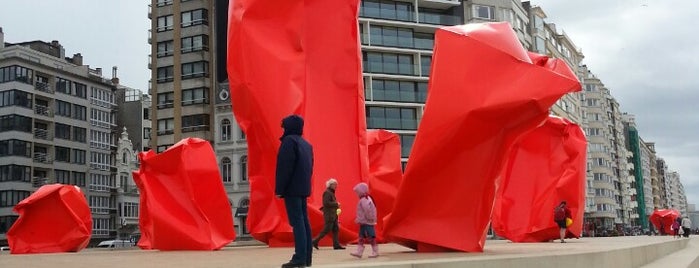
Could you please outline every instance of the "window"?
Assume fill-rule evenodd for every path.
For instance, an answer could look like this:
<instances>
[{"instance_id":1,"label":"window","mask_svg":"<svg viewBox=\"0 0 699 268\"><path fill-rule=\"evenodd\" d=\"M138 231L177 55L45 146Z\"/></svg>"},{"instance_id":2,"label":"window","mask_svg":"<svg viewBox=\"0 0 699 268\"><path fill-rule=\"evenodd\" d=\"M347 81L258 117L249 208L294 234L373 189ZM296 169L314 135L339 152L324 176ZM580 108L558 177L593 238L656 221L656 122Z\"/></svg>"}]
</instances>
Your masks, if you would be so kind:
<instances>
[{"instance_id":1,"label":"window","mask_svg":"<svg viewBox=\"0 0 699 268\"><path fill-rule=\"evenodd\" d=\"M55 146L55 161L66 162L70 162L70 153L71 149L66 147Z\"/></svg>"},{"instance_id":2,"label":"window","mask_svg":"<svg viewBox=\"0 0 699 268\"><path fill-rule=\"evenodd\" d=\"M174 44L173 40L169 40L169 41L158 42L157 45L157 54L156 52L157 57L163 57L172 55L174 51Z\"/></svg>"},{"instance_id":3,"label":"window","mask_svg":"<svg viewBox=\"0 0 699 268\"><path fill-rule=\"evenodd\" d=\"M209 88L204 87L202 88L198 88L183 90L182 93L182 104L183 106L195 104L204 104L209 103Z\"/></svg>"},{"instance_id":4,"label":"window","mask_svg":"<svg viewBox=\"0 0 699 268\"><path fill-rule=\"evenodd\" d=\"M494 20L495 18L494 14L495 8L491 6L475 5L473 5L473 17L483 19Z\"/></svg>"},{"instance_id":5,"label":"window","mask_svg":"<svg viewBox=\"0 0 699 268\"><path fill-rule=\"evenodd\" d=\"M144 137L142 138L146 139L150 139L151 134L151 130L153 130L149 127L145 127L144 129L143 127L143 133Z\"/></svg>"},{"instance_id":6,"label":"window","mask_svg":"<svg viewBox=\"0 0 699 268\"><path fill-rule=\"evenodd\" d=\"M203 24L204 25L208 25L208 11L205 9L199 9L190 11L182 12L181 15L181 25L183 28L186 27Z\"/></svg>"},{"instance_id":7,"label":"window","mask_svg":"<svg viewBox=\"0 0 699 268\"><path fill-rule=\"evenodd\" d=\"M239 140L245 140L246 138L245 132L241 129L239 129Z\"/></svg>"},{"instance_id":8,"label":"window","mask_svg":"<svg viewBox=\"0 0 699 268\"><path fill-rule=\"evenodd\" d=\"M231 123L229 119L223 119L221 122L221 141L227 141L231 140Z\"/></svg>"},{"instance_id":9,"label":"window","mask_svg":"<svg viewBox=\"0 0 699 268\"><path fill-rule=\"evenodd\" d=\"M196 35L198 36L186 37L181 39L181 52L184 53L204 50L208 52L208 43L209 45L208 35Z\"/></svg>"},{"instance_id":10,"label":"window","mask_svg":"<svg viewBox=\"0 0 699 268\"><path fill-rule=\"evenodd\" d=\"M73 104L72 107L72 118L79 120L85 121L87 120L87 116L86 114L87 108L84 106Z\"/></svg>"},{"instance_id":11,"label":"window","mask_svg":"<svg viewBox=\"0 0 699 268\"><path fill-rule=\"evenodd\" d=\"M8 165L0 165L0 182L8 181L12 181L31 182L31 167L27 166L17 165L12 164Z\"/></svg>"},{"instance_id":12,"label":"window","mask_svg":"<svg viewBox=\"0 0 699 268\"><path fill-rule=\"evenodd\" d=\"M427 82L400 81L396 81L373 78L371 83L372 89L371 100L378 101L410 102L416 102L425 103L427 92Z\"/></svg>"},{"instance_id":13,"label":"window","mask_svg":"<svg viewBox=\"0 0 699 268\"><path fill-rule=\"evenodd\" d=\"M399 135L401 144L401 157L404 158L408 158L410 154L415 137L415 135L404 134L400 134L402 135Z\"/></svg>"},{"instance_id":14,"label":"window","mask_svg":"<svg viewBox=\"0 0 699 268\"><path fill-rule=\"evenodd\" d=\"M174 103L174 93L172 92L168 92L166 93L159 93L158 95L158 99L157 108L160 109L168 108L172 108Z\"/></svg>"},{"instance_id":15,"label":"window","mask_svg":"<svg viewBox=\"0 0 699 268\"><path fill-rule=\"evenodd\" d=\"M55 137L61 139L70 140L71 136L71 126L69 125L59 123L55 123Z\"/></svg>"},{"instance_id":16,"label":"window","mask_svg":"<svg viewBox=\"0 0 699 268\"><path fill-rule=\"evenodd\" d=\"M13 139L9 140L4 140L0 141L0 156L16 156L31 157L31 143L26 141Z\"/></svg>"},{"instance_id":17,"label":"window","mask_svg":"<svg viewBox=\"0 0 699 268\"><path fill-rule=\"evenodd\" d=\"M71 94L73 82L69 80L63 78L57 77L56 88L56 92L60 92L66 94Z\"/></svg>"},{"instance_id":18,"label":"window","mask_svg":"<svg viewBox=\"0 0 699 268\"><path fill-rule=\"evenodd\" d=\"M90 122L91 126L99 127L102 128L107 129L111 129L113 122L113 115L108 111L97 109L92 108L91 111Z\"/></svg>"},{"instance_id":19,"label":"window","mask_svg":"<svg viewBox=\"0 0 699 268\"><path fill-rule=\"evenodd\" d=\"M246 182L248 181L247 162L247 155L243 155L240 159L240 174L241 182Z\"/></svg>"},{"instance_id":20,"label":"window","mask_svg":"<svg viewBox=\"0 0 699 268\"><path fill-rule=\"evenodd\" d=\"M89 189L92 191L105 192L109 192L111 188L112 184L111 180L109 175L100 174L96 174L92 173L91 175L90 173L90 184Z\"/></svg>"},{"instance_id":21,"label":"window","mask_svg":"<svg viewBox=\"0 0 699 268\"><path fill-rule=\"evenodd\" d=\"M429 76L431 71L431 56L424 56L424 55L420 57L421 63L421 75L424 76Z\"/></svg>"},{"instance_id":22,"label":"window","mask_svg":"<svg viewBox=\"0 0 699 268\"><path fill-rule=\"evenodd\" d=\"M161 67L157 68L157 83L162 83L169 82L173 81L173 66L164 66L166 67Z\"/></svg>"},{"instance_id":23,"label":"window","mask_svg":"<svg viewBox=\"0 0 699 268\"><path fill-rule=\"evenodd\" d=\"M368 107L367 120L368 124L368 128L381 129L392 129L415 130L417 129L416 109L412 108L384 107Z\"/></svg>"},{"instance_id":24,"label":"window","mask_svg":"<svg viewBox=\"0 0 699 268\"><path fill-rule=\"evenodd\" d=\"M86 99L87 97L87 86L84 84L79 83L75 82L74 85L74 95L80 98Z\"/></svg>"},{"instance_id":25,"label":"window","mask_svg":"<svg viewBox=\"0 0 699 268\"><path fill-rule=\"evenodd\" d=\"M513 28L515 27L515 22L514 18L515 16L513 10L509 9L502 9L503 15L503 21L508 21Z\"/></svg>"},{"instance_id":26,"label":"window","mask_svg":"<svg viewBox=\"0 0 699 268\"><path fill-rule=\"evenodd\" d=\"M72 106L71 103L59 100L56 100L56 115L61 116L67 117L71 117L72 116L71 109Z\"/></svg>"},{"instance_id":27,"label":"window","mask_svg":"<svg viewBox=\"0 0 699 268\"><path fill-rule=\"evenodd\" d=\"M363 52L363 60L365 71L369 72L378 73L410 75L415 75L415 67L413 63L413 55L398 54L392 53L368 52Z\"/></svg>"},{"instance_id":28,"label":"window","mask_svg":"<svg viewBox=\"0 0 699 268\"><path fill-rule=\"evenodd\" d=\"M33 70L19 66L15 65L11 66L0 68L0 83L10 82L13 81L17 81L29 84L33 84Z\"/></svg>"},{"instance_id":29,"label":"window","mask_svg":"<svg viewBox=\"0 0 699 268\"><path fill-rule=\"evenodd\" d=\"M230 158L226 157L223 157L221 161L221 169L222 179L224 183L233 181L232 180L232 164Z\"/></svg>"},{"instance_id":30,"label":"window","mask_svg":"<svg viewBox=\"0 0 699 268\"><path fill-rule=\"evenodd\" d=\"M535 39L535 41L536 51L541 54L546 54L546 49L545 42L543 38L537 36Z\"/></svg>"},{"instance_id":31,"label":"window","mask_svg":"<svg viewBox=\"0 0 699 268\"><path fill-rule=\"evenodd\" d=\"M199 115L182 116L182 132L187 132L205 130L209 130L209 115L205 114L197 114Z\"/></svg>"},{"instance_id":32,"label":"window","mask_svg":"<svg viewBox=\"0 0 699 268\"><path fill-rule=\"evenodd\" d=\"M542 18L538 16L534 16L534 24L535 28L539 31L543 31L544 29L544 22L543 18Z\"/></svg>"},{"instance_id":33,"label":"window","mask_svg":"<svg viewBox=\"0 0 699 268\"><path fill-rule=\"evenodd\" d=\"M156 152L159 153L166 151L169 147L173 145L174 144L170 144L166 145L162 145L158 146L157 145Z\"/></svg>"},{"instance_id":34,"label":"window","mask_svg":"<svg viewBox=\"0 0 699 268\"><path fill-rule=\"evenodd\" d=\"M208 62L206 61L200 61L198 62L186 63L182 64L182 79L186 79L198 77L208 77Z\"/></svg>"},{"instance_id":35,"label":"window","mask_svg":"<svg viewBox=\"0 0 699 268\"><path fill-rule=\"evenodd\" d=\"M143 108L143 119L146 120L150 120L150 109L148 108Z\"/></svg>"},{"instance_id":36,"label":"window","mask_svg":"<svg viewBox=\"0 0 699 268\"><path fill-rule=\"evenodd\" d=\"M11 190L7 190L5 191L0 191L0 207L13 207L18 203L26 198L30 195L30 191Z\"/></svg>"},{"instance_id":37,"label":"window","mask_svg":"<svg viewBox=\"0 0 699 268\"><path fill-rule=\"evenodd\" d=\"M0 116L0 132L9 131L20 131L30 133L32 133L32 118L27 117L13 114L5 115Z\"/></svg>"},{"instance_id":38,"label":"window","mask_svg":"<svg viewBox=\"0 0 699 268\"><path fill-rule=\"evenodd\" d=\"M109 171L112 166L112 155L109 153L94 152L90 152L91 155L90 168L105 171Z\"/></svg>"},{"instance_id":39,"label":"window","mask_svg":"<svg viewBox=\"0 0 699 268\"><path fill-rule=\"evenodd\" d=\"M115 106L114 95L110 90L109 90L93 87L91 89L91 95L92 93L90 100L91 104L93 104L97 106L105 108L110 108L110 110L114 104Z\"/></svg>"},{"instance_id":40,"label":"window","mask_svg":"<svg viewBox=\"0 0 699 268\"><path fill-rule=\"evenodd\" d=\"M587 128L586 131L586 135L589 136L603 136L603 130L600 128Z\"/></svg>"},{"instance_id":41,"label":"window","mask_svg":"<svg viewBox=\"0 0 699 268\"><path fill-rule=\"evenodd\" d=\"M166 119L162 119L158 120L158 130L157 135L164 135L173 134L174 132L174 120L173 118L170 118Z\"/></svg>"},{"instance_id":42,"label":"window","mask_svg":"<svg viewBox=\"0 0 699 268\"><path fill-rule=\"evenodd\" d=\"M76 164L80 164L84 165L86 162L86 151L84 150L76 149L72 149L72 158L71 162Z\"/></svg>"},{"instance_id":43,"label":"window","mask_svg":"<svg viewBox=\"0 0 699 268\"><path fill-rule=\"evenodd\" d=\"M109 235L111 228L110 223L110 219L108 218L93 218L92 231L92 235L99 236L105 236ZM93 213L102 214L108 214L109 208L105 208L95 209L90 206ZM108 212L102 212L103 210ZM94 211L100 211L99 213Z\"/></svg>"},{"instance_id":44,"label":"window","mask_svg":"<svg viewBox=\"0 0 699 268\"><path fill-rule=\"evenodd\" d=\"M122 212L123 210L123 217L129 218L136 219L139 217L139 203L133 202L124 202Z\"/></svg>"},{"instance_id":45,"label":"window","mask_svg":"<svg viewBox=\"0 0 699 268\"><path fill-rule=\"evenodd\" d=\"M65 184L71 184L70 181L70 171L56 169L55 171L54 169L54 174L56 181L56 183Z\"/></svg>"},{"instance_id":46,"label":"window","mask_svg":"<svg viewBox=\"0 0 699 268\"><path fill-rule=\"evenodd\" d=\"M173 29L173 15L169 15L165 16L162 16L157 18L157 32L161 32L171 30Z\"/></svg>"},{"instance_id":47,"label":"window","mask_svg":"<svg viewBox=\"0 0 699 268\"><path fill-rule=\"evenodd\" d=\"M0 216L0 234L2 234L7 233L12 225L13 225L18 218L18 216Z\"/></svg>"},{"instance_id":48,"label":"window","mask_svg":"<svg viewBox=\"0 0 699 268\"><path fill-rule=\"evenodd\" d=\"M172 5L173 1L174 0L157 0L157 3L156 3L159 8L161 6Z\"/></svg>"},{"instance_id":49,"label":"window","mask_svg":"<svg viewBox=\"0 0 699 268\"><path fill-rule=\"evenodd\" d=\"M365 0L361 1L360 16L365 17L404 21L414 21L414 9L412 3L402 2L385 1L375 0Z\"/></svg>"},{"instance_id":50,"label":"window","mask_svg":"<svg viewBox=\"0 0 699 268\"><path fill-rule=\"evenodd\" d=\"M94 130L90 130L90 148L108 150L111 148L112 142L112 135L110 132L104 131Z\"/></svg>"},{"instance_id":51,"label":"window","mask_svg":"<svg viewBox=\"0 0 699 268\"><path fill-rule=\"evenodd\" d=\"M19 90L9 90L0 92L0 107L11 106L18 106L32 109L32 94Z\"/></svg>"}]
</instances>

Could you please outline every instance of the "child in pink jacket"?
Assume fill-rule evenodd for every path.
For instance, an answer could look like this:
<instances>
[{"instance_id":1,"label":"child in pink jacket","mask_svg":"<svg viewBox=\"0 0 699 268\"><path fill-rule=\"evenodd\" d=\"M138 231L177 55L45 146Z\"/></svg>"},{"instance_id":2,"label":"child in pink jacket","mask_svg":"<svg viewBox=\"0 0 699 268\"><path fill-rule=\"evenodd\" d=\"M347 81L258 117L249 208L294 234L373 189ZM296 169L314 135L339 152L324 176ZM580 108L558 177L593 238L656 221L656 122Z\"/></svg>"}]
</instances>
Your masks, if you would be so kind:
<instances>
[{"instance_id":1,"label":"child in pink jacket","mask_svg":"<svg viewBox=\"0 0 699 268\"><path fill-rule=\"evenodd\" d=\"M364 251L364 244L367 243L371 245L372 249L372 253L367 257L372 258L378 257L378 246L376 240L376 235L374 226L377 222L377 214L376 207L373 200L369 195L369 189L367 183L359 183L353 189L360 199L357 206L355 222L360 225L357 251L349 254L360 259Z\"/></svg>"}]
</instances>

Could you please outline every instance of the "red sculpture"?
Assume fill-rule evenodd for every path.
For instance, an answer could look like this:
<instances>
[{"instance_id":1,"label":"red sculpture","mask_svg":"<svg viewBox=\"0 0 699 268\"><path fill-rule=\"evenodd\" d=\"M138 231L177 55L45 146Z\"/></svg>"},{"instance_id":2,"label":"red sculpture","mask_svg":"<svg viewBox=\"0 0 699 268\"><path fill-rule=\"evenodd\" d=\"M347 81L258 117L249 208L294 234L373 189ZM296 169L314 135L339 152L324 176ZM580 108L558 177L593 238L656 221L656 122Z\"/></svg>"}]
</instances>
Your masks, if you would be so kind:
<instances>
[{"instance_id":1,"label":"red sculpture","mask_svg":"<svg viewBox=\"0 0 699 268\"><path fill-rule=\"evenodd\" d=\"M566 93L581 89L575 75L563 61L527 52L508 23L490 23L448 27L437 30L426 106L392 214L385 224L385 234L389 240L422 251L482 251L494 202L496 186L511 146L520 136L542 124L548 116L550 106Z\"/></svg>"},{"instance_id":2,"label":"red sculpture","mask_svg":"<svg viewBox=\"0 0 699 268\"><path fill-rule=\"evenodd\" d=\"M514 242L542 242L559 238L559 228L553 220L553 210L560 202L565 200L572 214L573 224L567 228L568 236L579 237L582 231L583 217L585 205L586 157L587 142L584 133L580 127L567 119L554 116L550 116L543 125L526 134L513 145L498 188L492 219L492 228L497 234Z\"/></svg>"},{"instance_id":3,"label":"red sculpture","mask_svg":"<svg viewBox=\"0 0 699 268\"><path fill-rule=\"evenodd\" d=\"M92 231L92 222L91 213L85 197L79 187L71 185L53 184L42 186L34 193L17 204L14 209L20 216L7 233L7 237L11 254L71 252L77 252L85 248L89 243Z\"/></svg>"},{"instance_id":4,"label":"red sculpture","mask_svg":"<svg viewBox=\"0 0 699 268\"><path fill-rule=\"evenodd\" d=\"M670 229L673 223L681 215L678 211L671 209L656 209L649 218L654 227L659 230L663 230L662 232L667 235L674 234L674 231Z\"/></svg>"},{"instance_id":5,"label":"red sculpture","mask_svg":"<svg viewBox=\"0 0 699 268\"><path fill-rule=\"evenodd\" d=\"M401 155L401 146L399 138L397 134L384 130L367 131L367 138L369 154L370 178L368 183L371 189L371 195L377 207L378 221L376 227L377 237L378 241L385 241L383 233L384 223L383 217L391 213L393 208L395 199L402 180Z\"/></svg>"},{"instance_id":6,"label":"red sculpture","mask_svg":"<svg viewBox=\"0 0 699 268\"><path fill-rule=\"evenodd\" d=\"M294 243L282 201L274 197L275 169L276 155L282 133L281 119L291 114L301 115L305 120L304 135L314 147L315 157L312 194L309 200L309 215L313 231L318 232L324 226L320 208L326 179L333 177L339 181L337 197L342 206L340 239L343 243L355 239L358 227L353 222L354 212L357 196L350 190L355 184L368 178L368 162L360 48L357 22L358 0L302 1L237 0L232 2L229 18L228 47L228 70L233 110L238 123L247 135L249 176L251 191L247 223L253 237L272 246L288 246Z\"/></svg>"},{"instance_id":7,"label":"red sculpture","mask_svg":"<svg viewBox=\"0 0 699 268\"><path fill-rule=\"evenodd\" d=\"M171 250L212 250L219 249L235 239L235 234L230 204L226 195L213 149L208 141L196 138L186 138L159 154L151 151L139 153L141 164L139 170L132 173L140 192L140 214L139 223L142 236L138 243L139 248L148 249Z\"/></svg>"}]
</instances>

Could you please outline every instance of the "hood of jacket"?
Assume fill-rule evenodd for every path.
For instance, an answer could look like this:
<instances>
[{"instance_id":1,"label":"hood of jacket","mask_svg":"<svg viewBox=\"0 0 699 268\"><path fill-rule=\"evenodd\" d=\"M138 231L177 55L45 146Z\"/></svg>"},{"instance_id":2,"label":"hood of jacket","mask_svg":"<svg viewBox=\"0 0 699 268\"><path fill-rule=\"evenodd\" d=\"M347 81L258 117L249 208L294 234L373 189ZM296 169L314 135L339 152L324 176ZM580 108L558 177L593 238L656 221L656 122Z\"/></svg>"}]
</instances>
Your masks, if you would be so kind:
<instances>
[{"instance_id":1,"label":"hood of jacket","mask_svg":"<svg viewBox=\"0 0 699 268\"><path fill-rule=\"evenodd\" d=\"M368 185L367 184L362 182L362 183L357 184L353 189L357 195L361 197L367 195L368 195L369 191Z\"/></svg>"},{"instance_id":2,"label":"hood of jacket","mask_svg":"<svg viewBox=\"0 0 699 268\"><path fill-rule=\"evenodd\" d=\"M304 121L302 117L297 115L292 115L287 117L282 120L282 127L284 128L284 132L282 138L289 135L297 135L301 136L303 132Z\"/></svg>"}]
</instances>

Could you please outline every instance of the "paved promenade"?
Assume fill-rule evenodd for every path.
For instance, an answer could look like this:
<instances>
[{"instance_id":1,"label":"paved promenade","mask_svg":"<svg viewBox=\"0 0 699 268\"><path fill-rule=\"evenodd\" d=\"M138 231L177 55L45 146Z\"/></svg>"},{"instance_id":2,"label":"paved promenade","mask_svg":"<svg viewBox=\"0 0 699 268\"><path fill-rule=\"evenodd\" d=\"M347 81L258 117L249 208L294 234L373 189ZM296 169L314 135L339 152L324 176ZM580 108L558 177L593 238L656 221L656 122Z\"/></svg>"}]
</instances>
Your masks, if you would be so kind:
<instances>
[{"instance_id":1,"label":"paved promenade","mask_svg":"<svg viewBox=\"0 0 699 268\"><path fill-rule=\"evenodd\" d=\"M502 240L487 241L484 253L416 253L409 249L394 244L380 245L381 257L374 259L357 259L349 255L350 250L354 250L355 246L350 244L346 250L333 250L328 246L314 252L313 267L558 267L586 267L583 265L572 265L581 261L588 262L592 265L587 267L637 267L638 261L634 264L613 254L628 249L630 255L632 249L637 249L635 258L642 259L644 264L678 250L684 249L686 242L678 243L678 239L666 236L638 236L634 237L594 238L573 239L564 244L555 242L545 243L513 243ZM78 253L11 255L6 252L0 253L0 268L48 268L69 267L74 268L89 267L93 268L106 267L270 267L278 267L289 259L292 252L292 248L268 248L264 246L243 246L241 247L227 247L219 251L173 251L167 252L132 249L87 249ZM662 247L667 249L655 250Z\"/></svg>"}]
</instances>

